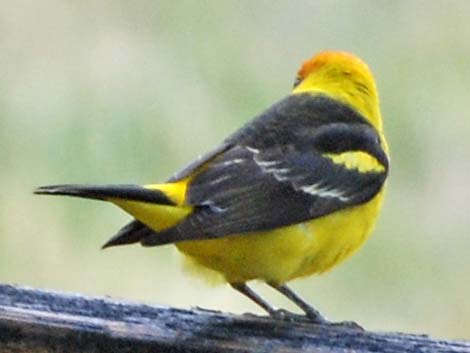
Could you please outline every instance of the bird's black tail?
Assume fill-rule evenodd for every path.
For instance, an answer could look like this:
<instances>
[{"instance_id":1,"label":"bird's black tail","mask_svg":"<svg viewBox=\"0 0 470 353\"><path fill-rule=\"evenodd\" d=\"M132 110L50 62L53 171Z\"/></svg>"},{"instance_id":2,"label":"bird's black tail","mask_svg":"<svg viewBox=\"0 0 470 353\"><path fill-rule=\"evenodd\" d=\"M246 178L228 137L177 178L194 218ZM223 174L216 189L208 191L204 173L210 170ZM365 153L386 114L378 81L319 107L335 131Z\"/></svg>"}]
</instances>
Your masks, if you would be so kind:
<instances>
[{"instance_id":1,"label":"bird's black tail","mask_svg":"<svg viewBox=\"0 0 470 353\"><path fill-rule=\"evenodd\" d=\"M110 201L114 203L125 210L126 201L132 201L142 203L147 203L165 206L177 206L174 202L168 198L164 192L157 189L152 189L136 185L51 185L37 188L34 192L35 194L54 195L63 195L97 200ZM159 238L158 233L140 221L135 219L119 230L117 234L115 235L102 246L103 249L109 247L136 243L140 242L144 244L144 239L150 238L154 239ZM160 239L160 242L153 242L152 245L160 245L172 242L172 239Z\"/></svg>"},{"instance_id":2,"label":"bird's black tail","mask_svg":"<svg viewBox=\"0 0 470 353\"><path fill-rule=\"evenodd\" d=\"M163 192L147 188L137 185L75 185L60 185L44 186L37 188L34 192L35 194L54 195L63 195L90 199L101 200L117 199L154 203L164 205L176 205Z\"/></svg>"}]
</instances>

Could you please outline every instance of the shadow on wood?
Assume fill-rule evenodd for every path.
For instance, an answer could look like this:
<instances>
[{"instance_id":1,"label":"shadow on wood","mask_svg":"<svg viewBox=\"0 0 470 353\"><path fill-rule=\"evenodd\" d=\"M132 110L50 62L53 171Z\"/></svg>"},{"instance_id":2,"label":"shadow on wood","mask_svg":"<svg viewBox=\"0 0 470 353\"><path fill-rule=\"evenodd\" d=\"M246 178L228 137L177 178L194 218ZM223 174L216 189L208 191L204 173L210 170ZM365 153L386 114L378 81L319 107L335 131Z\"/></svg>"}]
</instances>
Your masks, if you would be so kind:
<instances>
[{"instance_id":1,"label":"shadow on wood","mask_svg":"<svg viewBox=\"0 0 470 353\"><path fill-rule=\"evenodd\" d=\"M251 315L235 315L198 309L190 310L151 306L106 298L93 298L8 285L0 285L0 352L65 352L69 353L80 352L232 352L326 352L330 353L358 352L470 352L470 342L434 340L424 336L390 333L364 332L331 326L320 326L307 323L294 323Z\"/></svg>"}]
</instances>

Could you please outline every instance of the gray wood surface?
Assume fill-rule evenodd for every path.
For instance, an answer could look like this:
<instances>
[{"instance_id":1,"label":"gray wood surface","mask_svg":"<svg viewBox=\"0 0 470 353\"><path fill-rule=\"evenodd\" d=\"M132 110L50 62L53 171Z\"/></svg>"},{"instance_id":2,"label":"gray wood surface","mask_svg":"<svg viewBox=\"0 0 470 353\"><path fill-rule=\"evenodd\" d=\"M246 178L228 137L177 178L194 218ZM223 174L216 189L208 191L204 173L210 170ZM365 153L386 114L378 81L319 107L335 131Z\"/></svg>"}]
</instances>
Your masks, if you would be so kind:
<instances>
[{"instance_id":1,"label":"gray wood surface","mask_svg":"<svg viewBox=\"0 0 470 353\"><path fill-rule=\"evenodd\" d=\"M433 340L426 336L392 333L380 333L361 331L332 326L320 326L302 322L289 322L251 315L235 315L198 309L186 310L146 305L107 298L86 297L78 294L69 294L8 285L0 285L0 353L37 352L43 353L54 352L134 352L280 352L284 353L299 352L337 353L354 352L470 352L470 342L460 341Z\"/></svg>"}]
</instances>

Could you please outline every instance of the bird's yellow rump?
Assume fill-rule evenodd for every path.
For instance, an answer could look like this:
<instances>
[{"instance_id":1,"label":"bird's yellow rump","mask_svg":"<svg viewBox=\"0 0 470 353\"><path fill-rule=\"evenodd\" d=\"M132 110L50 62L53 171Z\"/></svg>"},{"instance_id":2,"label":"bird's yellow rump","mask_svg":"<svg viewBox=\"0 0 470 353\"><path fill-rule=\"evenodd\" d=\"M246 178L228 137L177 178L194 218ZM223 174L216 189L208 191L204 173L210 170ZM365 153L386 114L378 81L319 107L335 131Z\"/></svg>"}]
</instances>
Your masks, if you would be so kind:
<instances>
[{"instance_id":1,"label":"bird's yellow rump","mask_svg":"<svg viewBox=\"0 0 470 353\"><path fill-rule=\"evenodd\" d=\"M296 278L324 272L345 259L360 247L371 233L381 206L389 166L387 146L383 132L377 91L373 76L366 64L354 55L343 52L324 51L305 62L299 71L292 93L269 108L226 139L218 147L196 160L163 184L135 185L64 185L40 187L35 192L39 194L68 195L110 201L136 218L119 231L104 247L135 243L150 246L172 243L195 263L220 273L232 287L249 297L275 317L280 313L245 284L252 279L264 281L296 303L312 321L323 323L325 319L312 307L297 296L285 283Z\"/></svg>"}]
</instances>

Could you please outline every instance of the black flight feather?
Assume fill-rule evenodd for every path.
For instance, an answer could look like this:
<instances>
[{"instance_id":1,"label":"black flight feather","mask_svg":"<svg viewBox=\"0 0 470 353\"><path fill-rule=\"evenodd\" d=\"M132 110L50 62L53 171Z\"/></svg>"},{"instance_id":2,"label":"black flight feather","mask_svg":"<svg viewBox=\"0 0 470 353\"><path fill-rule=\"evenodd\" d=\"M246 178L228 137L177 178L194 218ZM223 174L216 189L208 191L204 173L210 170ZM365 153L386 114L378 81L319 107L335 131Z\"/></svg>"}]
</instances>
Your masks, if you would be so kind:
<instances>
[{"instance_id":1,"label":"black flight feather","mask_svg":"<svg viewBox=\"0 0 470 353\"><path fill-rule=\"evenodd\" d=\"M83 198L99 200L106 200L113 198L152 203L167 205L175 205L163 192L146 188L136 185L53 185L51 186L42 186L33 191L36 194L59 195L64 195Z\"/></svg>"}]
</instances>

